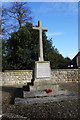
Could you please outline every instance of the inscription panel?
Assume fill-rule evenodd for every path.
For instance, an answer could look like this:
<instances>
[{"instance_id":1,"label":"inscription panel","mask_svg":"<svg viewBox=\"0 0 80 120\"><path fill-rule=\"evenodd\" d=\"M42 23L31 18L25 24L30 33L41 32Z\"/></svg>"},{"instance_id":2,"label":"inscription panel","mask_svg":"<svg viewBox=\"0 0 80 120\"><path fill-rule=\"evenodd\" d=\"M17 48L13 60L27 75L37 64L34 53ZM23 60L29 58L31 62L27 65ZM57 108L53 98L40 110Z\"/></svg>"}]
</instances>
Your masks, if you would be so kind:
<instances>
[{"instance_id":1,"label":"inscription panel","mask_svg":"<svg viewBox=\"0 0 80 120\"><path fill-rule=\"evenodd\" d=\"M50 74L51 72L50 67L50 63L49 62L47 63L36 63L35 68L35 77L38 78L50 78Z\"/></svg>"}]
</instances>

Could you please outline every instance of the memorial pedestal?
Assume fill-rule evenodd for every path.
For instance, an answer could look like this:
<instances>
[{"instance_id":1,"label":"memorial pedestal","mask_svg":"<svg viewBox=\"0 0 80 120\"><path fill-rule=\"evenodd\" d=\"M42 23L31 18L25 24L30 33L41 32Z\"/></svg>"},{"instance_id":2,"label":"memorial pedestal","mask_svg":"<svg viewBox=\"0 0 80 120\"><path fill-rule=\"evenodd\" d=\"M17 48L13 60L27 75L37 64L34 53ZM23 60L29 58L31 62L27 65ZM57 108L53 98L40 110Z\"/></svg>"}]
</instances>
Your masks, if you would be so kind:
<instances>
[{"instance_id":1,"label":"memorial pedestal","mask_svg":"<svg viewBox=\"0 0 80 120\"><path fill-rule=\"evenodd\" d=\"M35 62L34 77L34 82L33 86L30 86L30 94L26 92L24 92L24 98L33 96L33 97L48 96L53 96L58 95L65 94L65 92L61 90L58 84L54 84L54 83L51 79L51 75L50 62L48 61L37 61ZM44 91L47 89L52 89L53 92L49 94L48 94Z\"/></svg>"},{"instance_id":2,"label":"memorial pedestal","mask_svg":"<svg viewBox=\"0 0 80 120\"><path fill-rule=\"evenodd\" d=\"M35 64L34 78L34 85L36 89L40 88L40 86L42 86L41 89L43 86L44 84L44 86L47 85L51 84L50 80L51 76L50 62L48 61L36 61Z\"/></svg>"},{"instance_id":3,"label":"memorial pedestal","mask_svg":"<svg viewBox=\"0 0 80 120\"><path fill-rule=\"evenodd\" d=\"M34 77L35 81L37 79L48 79L46 80L50 79L51 74L50 63L49 61L36 61L35 64L35 70Z\"/></svg>"}]
</instances>

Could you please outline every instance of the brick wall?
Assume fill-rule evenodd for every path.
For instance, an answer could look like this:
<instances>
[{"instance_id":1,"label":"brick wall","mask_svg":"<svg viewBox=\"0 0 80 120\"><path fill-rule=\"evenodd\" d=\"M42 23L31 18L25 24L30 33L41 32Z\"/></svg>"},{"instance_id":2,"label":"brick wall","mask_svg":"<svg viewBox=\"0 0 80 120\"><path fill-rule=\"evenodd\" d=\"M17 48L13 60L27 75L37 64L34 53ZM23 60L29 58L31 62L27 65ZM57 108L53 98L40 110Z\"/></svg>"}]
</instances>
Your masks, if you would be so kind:
<instances>
[{"instance_id":1,"label":"brick wall","mask_svg":"<svg viewBox=\"0 0 80 120\"><path fill-rule=\"evenodd\" d=\"M19 70L15 71L12 71L0 72L0 84L2 80L2 84L3 86L6 85L19 86L17 85L21 86L20 85L22 86L26 84L28 83L26 82L31 82L33 71L31 70ZM63 82L61 83L65 82L63 83L68 82L78 82L80 75L80 69L55 69L51 71L51 80L55 82L53 83L60 83Z\"/></svg>"}]
</instances>

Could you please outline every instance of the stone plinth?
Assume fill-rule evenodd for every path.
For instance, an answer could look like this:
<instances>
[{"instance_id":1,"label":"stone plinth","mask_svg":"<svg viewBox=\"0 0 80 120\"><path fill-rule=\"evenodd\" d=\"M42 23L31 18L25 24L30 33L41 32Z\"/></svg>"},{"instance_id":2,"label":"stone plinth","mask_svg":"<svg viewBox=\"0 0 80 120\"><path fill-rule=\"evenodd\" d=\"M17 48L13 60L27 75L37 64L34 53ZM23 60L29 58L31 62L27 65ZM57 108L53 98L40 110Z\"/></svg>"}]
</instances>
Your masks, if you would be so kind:
<instances>
[{"instance_id":1,"label":"stone plinth","mask_svg":"<svg viewBox=\"0 0 80 120\"><path fill-rule=\"evenodd\" d=\"M36 61L35 64L34 79L34 86L30 86L30 91L32 91L41 90L45 88L43 87L47 88L52 85L52 82L50 81L51 75L50 62L48 61Z\"/></svg>"},{"instance_id":2,"label":"stone plinth","mask_svg":"<svg viewBox=\"0 0 80 120\"><path fill-rule=\"evenodd\" d=\"M35 69L34 78L35 80L40 78L45 79L50 79L51 75L50 62L48 61L36 61L35 64Z\"/></svg>"},{"instance_id":3,"label":"stone plinth","mask_svg":"<svg viewBox=\"0 0 80 120\"><path fill-rule=\"evenodd\" d=\"M29 92L24 91L23 94L24 98L29 98L42 97L48 97L53 96L66 95L67 93L67 91L61 90L59 86L60 85L55 84L54 85L50 85L40 86L33 86ZM46 90L47 89L52 89L52 92L50 93L46 93L45 89Z\"/></svg>"}]
</instances>

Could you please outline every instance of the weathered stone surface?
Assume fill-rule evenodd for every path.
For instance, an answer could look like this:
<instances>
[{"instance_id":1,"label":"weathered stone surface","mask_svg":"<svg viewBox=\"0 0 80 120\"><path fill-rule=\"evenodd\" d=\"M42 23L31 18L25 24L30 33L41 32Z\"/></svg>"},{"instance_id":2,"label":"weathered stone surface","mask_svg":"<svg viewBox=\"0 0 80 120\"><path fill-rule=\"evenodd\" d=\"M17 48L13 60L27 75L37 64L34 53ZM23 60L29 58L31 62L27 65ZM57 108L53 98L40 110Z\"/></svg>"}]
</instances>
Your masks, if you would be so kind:
<instances>
[{"instance_id":1,"label":"weathered stone surface","mask_svg":"<svg viewBox=\"0 0 80 120\"><path fill-rule=\"evenodd\" d=\"M20 71L12 71L8 72L10 71L4 72L0 72L0 85L4 85L2 86L7 85L21 85L24 86L22 85L27 84L27 82L31 82L33 71L31 70L22 70L24 71L20 70L22 71L18 70ZM53 69L55 70L51 70L51 80L49 80L53 83L63 83L72 82L76 82L80 81L80 69ZM15 82L12 82L13 81Z\"/></svg>"},{"instance_id":2,"label":"weathered stone surface","mask_svg":"<svg viewBox=\"0 0 80 120\"><path fill-rule=\"evenodd\" d=\"M49 78L50 80L51 75L50 62L49 61L45 61L41 62L42 61L36 61L35 64L35 76L34 74L35 79L38 78Z\"/></svg>"},{"instance_id":3,"label":"weathered stone surface","mask_svg":"<svg viewBox=\"0 0 80 120\"><path fill-rule=\"evenodd\" d=\"M20 71L17 70L13 71L15 70L11 71L8 71L0 73L2 76L2 83L3 87L5 85L21 85L24 86L22 85L27 84L27 82L31 82L32 76L32 70L18 70Z\"/></svg>"},{"instance_id":4,"label":"weathered stone surface","mask_svg":"<svg viewBox=\"0 0 80 120\"><path fill-rule=\"evenodd\" d=\"M50 96L50 94L48 96L44 97L42 96L42 93L41 96L38 97L34 97L33 93L31 94L31 96L28 96L28 94L27 94L28 97L27 99L26 98L22 99L22 98L17 98L15 99L15 104L17 105L17 104L29 104L29 103L47 103L47 102L56 102L56 101L59 101L60 102L61 100L70 100L70 99L73 100L73 99L77 99L77 96L72 94L72 95L68 93L68 95L64 95L64 96L63 95L60 95L60 96ZM29 94L30 95L30 94ZM33 97L32 97L33 96Z\"/></svg>"},{"instance_id":5,"label":"weathered stone surface","mask_svg":"<svg viewBox=\"0 0 80 120\"><path fill-rule=\"evenodd\" d=\"M53 91L57 90L58 92L59 88L59 85L58 84L54 84L50 85L52 84L48 84L44 83L46 84L37 84L33 86L30 86L30 91L35 91L39 90L44 91L46 89L53 89Z\"/></svg>"},{"instance_id":6,"label":"weathered stone surface","mask_svg":"<svg viewBox=\"0 0 80 120\"><path fill-rule=\"evenodd\" d=\"M80 70L78 69L57 69L59 70L55 69L57 70L52 70L51 73L51 79L54 80L54 83L59 83L63 82L61 83L65 82L63 83L68 82L78 82L79 79L78 78L79 74L78 76L79 73L78 73Z\"/></svg>"},{"instance_id":7,"label":"weathered stone surface","mask_svg":"<svg viewBox=\"0 0 80 120\"><path fill-rule=\"evenodd\" d=\"M44 97L48 96L46 97L52 96L63 95L67 94L67 91L63 90L61 90L58 84L55 84L51 85L44 85L40 86L42 85L38 86L37 85L35 86L30 87L30 91L29 92L25 91L23 93L24 98L37 97ZM50 93L48 93L47 94L46 89L50 89L53 91ZM32 89L31 90L31 88L32 88Z\"/></svg>"},{"instance_id":8,"label":"weathered stone surface","mask_svg":"<svg viewBox=\"0 0 80 120\"><path fill-rule=\"evenodd\" d=\"M42 31L48 31L48 29L44 28L42 28L40 19L38 22L38 27L33 27L34 30L38 30L39 32L39 58L38 56L39 61L44 61L43 54L43 48L42 35Z\"/></svg>"},{"instance_id":9,"label":"weathered stone surface","mask_svg":"<svg viewBox=\"0 0 80 120\"><path fill-rule=\"evenodd\" d=\"M2 88L0 86L0 116L2 113Z\"/></svg>"}]
</instances>

